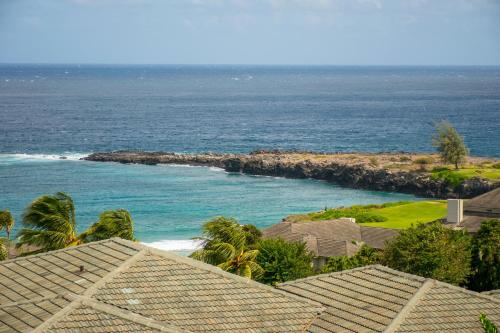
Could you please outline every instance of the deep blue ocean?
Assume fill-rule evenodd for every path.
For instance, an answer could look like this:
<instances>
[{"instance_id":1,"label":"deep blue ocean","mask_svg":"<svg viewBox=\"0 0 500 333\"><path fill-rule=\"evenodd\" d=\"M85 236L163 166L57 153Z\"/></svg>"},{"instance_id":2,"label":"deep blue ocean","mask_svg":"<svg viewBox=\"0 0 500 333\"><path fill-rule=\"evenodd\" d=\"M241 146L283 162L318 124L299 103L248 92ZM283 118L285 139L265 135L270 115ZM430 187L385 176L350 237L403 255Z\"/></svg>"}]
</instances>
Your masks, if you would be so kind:
<instances>
[{"instance_id":1,"label":"deep blue ocean","mask_svg":"<svg viewBox=\"0 0 500 333\"><path fill-rule=\"evenodd\" d=\"M190 248L192 244L185 241L198 234L203 221L218 215L228 215L262 227L278 222L285 215L344 205L418 199L408 195L345 189L324 182L247 176L227 173L214 168L104 164L78 161L80 157L92 152L122 149L162 150L180 152L247 152L257 149L292 149L322 151L432 151L431 138L436 120L449 120L463 136L473 155L500 157L500 67L359 67L243 66L150 66L0 65L0 208L11 208L20 225L22 209L39 194L66 191L74 197L81 230L97 219L99 212L107 209L126 208L133 214L138 238L145 242L163 241L162 246L168 248Z\"/></svg>"}]
</instances>

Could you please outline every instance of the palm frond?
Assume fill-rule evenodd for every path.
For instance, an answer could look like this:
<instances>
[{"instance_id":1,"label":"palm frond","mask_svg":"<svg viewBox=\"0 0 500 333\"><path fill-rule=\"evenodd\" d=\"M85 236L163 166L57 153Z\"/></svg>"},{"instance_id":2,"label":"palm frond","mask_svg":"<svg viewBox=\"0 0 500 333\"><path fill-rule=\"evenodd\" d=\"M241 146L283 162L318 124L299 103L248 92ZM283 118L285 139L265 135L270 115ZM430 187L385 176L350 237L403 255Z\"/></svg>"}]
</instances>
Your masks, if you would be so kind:
<instances>
[{"instance_id":1,"label":"palm frond","mask_svg":"<svg viewBox=\"0 0 500 333\"><path fill-rule=\"evenodd\" d=\"M133 221L129 212L123 209L119 209L117 210L104 211L100 216L99 220L90 227L84 232L77 237L84 242L89 242L102 240L117 237L129 240L134 240Z\"/></svg>"}]
</instances>

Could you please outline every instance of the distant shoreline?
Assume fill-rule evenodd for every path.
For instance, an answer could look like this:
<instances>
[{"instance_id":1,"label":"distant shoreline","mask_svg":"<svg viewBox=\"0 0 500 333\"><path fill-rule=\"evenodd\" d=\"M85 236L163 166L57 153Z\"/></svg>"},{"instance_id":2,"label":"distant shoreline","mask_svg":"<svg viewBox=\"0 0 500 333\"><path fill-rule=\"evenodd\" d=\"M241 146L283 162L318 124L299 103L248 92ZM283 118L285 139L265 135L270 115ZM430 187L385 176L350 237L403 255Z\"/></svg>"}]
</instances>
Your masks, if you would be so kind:
<instances>
[{"instance_id":1,"label":"distant shoreline","mask_svg":"<svg viewBox=\"0 0 500 333\"><path fill-rule=\"evenodd\" d=\"M432 198L446 198L453 197L470 198L489 191L500 185L498 182L479 177L473 177L464 181L460 184L449 184L446 180L435 179L429 171L434 166L439 166L438 156L434 154L406 153L324 153L302 152L260 151L247 154L226 154L218 153L182 154L167 152L122 151L95 153L81 159L88 161L128 163L152 165L161 164L172 164L215 167L221 168L229 172L237 172L245 174L294 178L307 178L323 180L343 186L353 188L382 191L405 193ZM488 162L499 162L494 158L472 157L468 161L474 165L483 165ZM428 165L418 164L421 159L426 159Z\"/></svg>"}]
</instances>

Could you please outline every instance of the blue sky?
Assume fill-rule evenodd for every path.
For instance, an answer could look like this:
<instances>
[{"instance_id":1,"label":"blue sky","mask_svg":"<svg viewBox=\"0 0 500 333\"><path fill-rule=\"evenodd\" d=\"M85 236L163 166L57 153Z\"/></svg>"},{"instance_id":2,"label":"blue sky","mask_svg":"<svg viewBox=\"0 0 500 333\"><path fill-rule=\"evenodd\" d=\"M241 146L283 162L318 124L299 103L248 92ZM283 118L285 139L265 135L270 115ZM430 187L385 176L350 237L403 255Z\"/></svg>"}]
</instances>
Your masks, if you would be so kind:
<instances>
[{"instance_id":1,"label":"blue sky","mask_svg":"<svg viewBox=\"0 0 500 333\"><path fill-rule=\"evenodd\" d=\"M0 0L0 62L63 63L229 64L288 64L379 65L500 65L500 0Z\"/></svg>"}]
</instances>

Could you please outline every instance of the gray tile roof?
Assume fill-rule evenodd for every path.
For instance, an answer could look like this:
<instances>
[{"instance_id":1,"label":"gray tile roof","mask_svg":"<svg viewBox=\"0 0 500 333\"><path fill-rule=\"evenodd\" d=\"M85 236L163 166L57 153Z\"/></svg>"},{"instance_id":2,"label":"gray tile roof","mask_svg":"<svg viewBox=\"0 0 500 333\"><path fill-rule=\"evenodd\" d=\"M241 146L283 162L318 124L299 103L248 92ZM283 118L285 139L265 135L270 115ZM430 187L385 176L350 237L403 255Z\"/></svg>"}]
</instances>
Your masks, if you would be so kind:
<instances>
[{"instance_id":1,"label":"gray tile roof","mask_svg":"<svg viewBox=\"0 0 500 333\"><path fill-rule=\"evenodd\" d=\"M233 332L237 331L260 332L303 332L324 308L320 304L223 271L213 266L165 252L148 248L139 244L118 239L112 239L37 255L0 262L0 332L126 332Z\"/></svg>"},{"instance_id":2,"label":"gray tile roof","mask_svg":"<svg viewBox=\"0 0 500 333\"><path fill-rule=\"evenodd\" d=\"M483 215L495 217L500 217L500 187L471 199L465 201L464 206L464 215Z\"/></svg>"},{"instance_id":3,"label":"gray tile roof","mask_svg":"<svg viewBox=\"0 0 500 333\"><path fill-rule=\"evenodd\" d=\"M337 219L333 220L302 222L281 222L263 230L263 237L268 238L281 238L288 241L302 241L306 242L308 249L317 256L327 257L332 256L350 256L356 253L363 242L372 247L381 249L385 247L385 242L396 235L398 231L394 229L370 227L362 226L353 222L349 219Z\"/></svg>"},{"instance_id":4,"label":"gray tile roof","mask_svg":"<svg viewBox=\"0 0 500 333\"><path fill-rule=\"evenodd\" d=\"M380 265L376 265L340 272L320 275L281 284L278 288L321 303L327 308L311 325L307 332L474 332L483 333L478 319L481 312L486 313L493 322L500 323L500 302L492 297L473 292L444 283L396 271Z\"/></svg>"}]
</instances>

